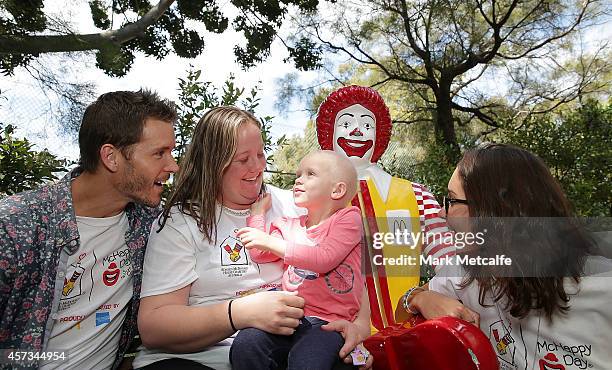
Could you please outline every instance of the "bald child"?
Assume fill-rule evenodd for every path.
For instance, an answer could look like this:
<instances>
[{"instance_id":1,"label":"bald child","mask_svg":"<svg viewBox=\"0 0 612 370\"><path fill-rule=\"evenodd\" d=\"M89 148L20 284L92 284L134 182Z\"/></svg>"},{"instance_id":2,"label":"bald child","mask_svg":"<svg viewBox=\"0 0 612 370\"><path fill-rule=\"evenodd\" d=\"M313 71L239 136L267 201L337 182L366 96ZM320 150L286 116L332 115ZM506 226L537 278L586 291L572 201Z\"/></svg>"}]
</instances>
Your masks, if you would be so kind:
<instances>
[{"instance_id":1,"label":"bald child","mask_svg":"<svg viewBox=\"0 0 612 370\"><path fill-rule=\"evenodd\" d=\"M361 269L361 242L363 233L360 212L357 207L347 207L357 191L357 173L351 162L345 157L332 151L316 151L303 158L299 165L293 190L295 204L306 209L307 214L298 218L286 217L273 221L267 231L265 227L265 213L270 207L270 198L264 197L251 207L251 215L247 220L248 227L238 231L237 235L255 263L282 263L284 267L282 282L283 290L305 298L304 316L292 336L273 335L254 328L241 330L234 341L230 353L233 370L249 370L285 367L289 369L300 368L332 369L340 360L338 354L344 342L342 336L336 332L322 330L321 326L336 320L354 321L359 311L364 285Z\"/></svg>"}]
</instances>

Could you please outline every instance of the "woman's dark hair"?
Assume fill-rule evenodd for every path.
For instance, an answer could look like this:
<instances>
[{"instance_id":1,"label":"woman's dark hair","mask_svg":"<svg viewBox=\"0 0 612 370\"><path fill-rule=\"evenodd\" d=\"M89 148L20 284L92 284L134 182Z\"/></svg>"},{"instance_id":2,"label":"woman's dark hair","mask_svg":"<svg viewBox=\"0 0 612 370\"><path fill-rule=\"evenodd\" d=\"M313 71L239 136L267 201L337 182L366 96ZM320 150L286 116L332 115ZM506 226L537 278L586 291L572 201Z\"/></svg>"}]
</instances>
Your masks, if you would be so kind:
<instances>
[{"instance_id":1,"label":"woman's dark hair","mask_svg":"<svg viewBox=\"0 0 612 370\"><path fill-rule=\"evenodd\" d=\"M486 293L490 291L496 301L504 300L513 317L523 318L533 309L542 310L550 320L555 312L567 313L569 298L564 286L564 277L571 277L577 284L583 271L584 263L592 245L586 235L572 217L571 205L560 186L541 159L528 151L511 145L490 143L485 143L466 152L456 168L469 205L469 213L473 232L485 231L484 244L480 247L465 253L469 255L491 258L502 254L513 259L510 266L466 265L467 275L461 286L466 286L475 280L479 283L479 303L484 306Z\"/></svg>"}]
</instances>

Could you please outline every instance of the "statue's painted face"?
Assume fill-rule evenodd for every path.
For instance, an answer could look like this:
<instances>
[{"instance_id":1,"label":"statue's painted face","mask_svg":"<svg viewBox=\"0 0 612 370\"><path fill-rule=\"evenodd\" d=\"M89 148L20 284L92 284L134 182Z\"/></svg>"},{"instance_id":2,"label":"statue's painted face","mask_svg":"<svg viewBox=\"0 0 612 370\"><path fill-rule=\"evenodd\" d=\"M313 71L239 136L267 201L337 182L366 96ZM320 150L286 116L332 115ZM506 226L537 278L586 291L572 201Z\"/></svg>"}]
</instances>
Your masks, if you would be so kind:
<instances>
[{"instance_id":1,"label":"statue's painted face","mask_svg":"<svg viewBox=\"0 0 612 370\"><path fill-rule=\"evenodd\" d=\"M359 104L355 104L344 109L338 112L335 120L334 133L333 150L339 153L346 155L358 167L370 164L376 138L376 118L372 112Z\"/></svg>"}]
</instances>

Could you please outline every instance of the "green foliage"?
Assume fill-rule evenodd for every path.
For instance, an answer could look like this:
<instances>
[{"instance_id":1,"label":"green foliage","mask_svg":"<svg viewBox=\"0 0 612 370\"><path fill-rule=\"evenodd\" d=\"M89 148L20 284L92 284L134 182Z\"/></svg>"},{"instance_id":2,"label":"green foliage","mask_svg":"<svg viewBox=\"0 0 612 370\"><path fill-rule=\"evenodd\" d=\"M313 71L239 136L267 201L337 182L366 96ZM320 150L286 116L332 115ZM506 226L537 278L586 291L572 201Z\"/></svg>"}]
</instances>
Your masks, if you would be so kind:
<instances>
[{"instance_id":1,"label":"green foliage","mask_svg":"<svg viewBox=\"0 0 612 370\"><path fill-rule=\"evenodd\" d=\"M594 100L590 100L580 107L542 116L533 116L519 126L514 122L504 124L502 128L487 139L512 144L529 150L541 157L550 168L553 175L558 179L571 202L572 202L578 215L592 217L603 216L612 217L612 139L612 107L609 103L603 106ZM437 197L446 194L447 184L457 163L444 162L445 147L432 141L427 141L424 145L424 153L418 157L418 164L413 167L409 179L425 184ZM473 132L461 131L458 136L462 152L476 145L481 139L479 135ZM393 168L386 168L389 172L405 178L406 174L393 172Z\"/></svg>"},{"instance_id":2,"label":"green foliage","mask_svg":"<svg viewBox=\"0 0 612 370\"><path fill-rule=\"evenodd\" d=\"M309 120L305 129L303 136L294 136L286 140L283 145L278 147L274 154L274 172L267 182L284 189L289 189L293 186L295 179L295 173L300 162L303 157L310 152L319 148L317 141L314 122Z\"/></svg>"},{"instance_id":3,"label":"green foliage","mask_svg":"<svg viewBox=\"0 0 612 370\"><path fill-rule=\"evenodd\" d=\"M301 70L307 70L319 68L322 66L320 61L322 57L323 48L308 38L301 37L295 42L293 47L288 47L289 57L283 61L286 62L293 60L296 67Z\"/></svg>"},{"instance_id":4,"label":"green foliage","mask_svg":"<svg viewBox=\"0 0 612 370\"><path fill-rule=\"evenodd\" d=\"M518 126L516 122L506 123L502 128L488 138L490 140L512 144L528 150L540 156L550 168L553 175L557 178L573 205L578 215L592 217L605 216L612 217L612 138L612 104L602 105L592 99L577 108L540 116L533 116ZM457 163L444 162L445 147L432 141L424 143L424 153L419 156L418 164L413 167L410 175L394 172L392 168L385 168L392 174L425 184L437 197L446 194L447 184ZM462 152L474 146L481 140L478 134L463 131L459 133L458 138Z\"/></svg>"},{"instance_id":5,"label":"green foliage","mask_svg":"<svg viewBox=\"0 0 612 370\"><path fill-rule=\"evenodd\" d=\"M191 140L196 123L206 111L214 107L226 105L237 105L248 111L254 113L258 107L261 99L258 95L261 90L259 85L252 87L247 93L244 87L236 86L235 77L232 73L220 88L216 87L209 81L202 81L202 71L191 67L187 72L186 78L179 78L179 99L178 106L179 120L175 128L176 142L175 157L179 160L184 155ZM271 140L270 128L273 118L269 116L259 117L262 127L262 136L266 153L270 153L275 145L283 145L284 135L275 143ZM273 159L272 154L268 158L269 164Z\"/></svg>"},{"instance_id":6,"label":"green foliage","mask_svg":"<svg viewBox=\"0 0 612 370\"><path fill-rule=\"evenodd\" d=\"M399 142L400 146L396 148L397 154L390 153L390 148L385 154L386 158L392 156L393 160L385 160L380 163L387 172L394 176L407 179L422 184L428 188L435 197L440 198L447 194L447 184L456 166L456 161L447 160L448 156L447 154L448 148L431 138L427 138L424 133L418 133L418 130L408 130L414 135L409 138L401 137L406 134L400 130L394 130L392 137L391 142ZM476 145L476 137L464 131L458 133L459 146L464 151ZM402 150L404 145L402 143L410 145L417 145L418 149L411 151ZM408 166L400 164L405 162L412 163Z\"/></svg>"},{"instance_id":7,"label":"green foliage","mask_svg":"<svg viewBox=\"0 0 612 370\"><path fill-rule=\"evenodd\" d=\"M0 35L22 35L34 32L39 32L44 30L46 26L46 18L43 11L43 0L33 0L29 1L15 0L2 0L0 3L0 10L6 10L7 13L0 11ZM5 75L10 75L14 68L18 66L27 65L35 56L22 54L2 54L0 57L0 72Z\"/></svg>"},{"instance_id":8,"label":"green foliage","mask_svg":"<svg viewBox=\"0 0 612 370\"><path fill-rule=\"evenodd\" d=\"M590 99L576 109L563 111L559 114L550 114L539 117L533 117L516 129L508 125L498 136L499 140L517 145L533 152L542 158L551 169L554 176L558 179L579 215L592 217L601 216L612 217L612 104L603 105Z\"/></svg>"},{"instance_id":9,"label":"green foliage","mask_svg":"<svg viewBox=\"0 0 612 370\"><path fill-rule=\"evenodd\" d=\"M136 52L142 52L146 55L161 59L171 52L181 57L194 58L204 52L206 32L221 34L226 31L230 23L221 7L227 4L212 0L177 0L162 14L159 19L136 37L115 48L106 48L97 52L97 66L111 76L118 77L123 76L130 70ZM318 0L232 0L232 5L236 7L238 14L231 24L234 29L244 35L246 42L244 46L235 46L234 51L238 63L245 69L253 66L269 56L271 45L277 34L291 7L301 12L307 13L314 12L319 4ZM47 31L47 18L42 0L21 1L15 0L2 0L0 4L0 35L10 36L29 35L39 35ZM93 24L103 30L119 29L137 21L151 9L158 0L90 0L88 4L91 12ZM318 67L322 49L303 38L292 42L285 43L290 55L300 69L310 69ZM3 53L0 57L0 72L10 76L17 66L25 66L38 55L34 52L28 55L17 53ZM68 29L70 20L56 20Z\"/></svg>"},{"instance_id":10,"label":"green foliage","mask_svg":"<svg viewBox=\"0 0 612 370\"><path fill-rule=\"evenodd\" d=\"M111 23L101 1L99 0L93 0L89 2L90 9L92 16L93 21L95 26L101 29L105 30L110 29Z\"/></svg>"},{"instance_id":11,"label":"green foliage","mask_svg":"<svg viewBox=\"0 0 612 370\"><path fill-rule=\"evenodd\" d=\"M22 35L29 32L42 31L46 28L46 18L43 11L43 0L31 0L27 1L17 0L3 0L0 4L8 13L4 14L0 13L0 34L11 34ZM13 17L6 17L9 14Z\"/></svg>"},{"instance_id":12,"label":"green foliage","mask_svg":"<svg viewBox=\"0 0 612 370\"><path fill-rule=\"evenodd\" d=\"M100 61L101 57L99 52L97 66L112 76L119 77L125 75L130 69L134 59L134 53L139 51L160 60L172 51L180 57L193 58L201 54L204 48L204 40L202 34L186 25L190 21L202 21L207 32L221 33L226 30L228 22L214 2L191 0L189 1L178 1L168 9L164 13L157 22L147 28L143 34L127 42L119 49L104 51L106 64ZM136 1L120 0L113 1L103 0L98 0L99 3L105 3L104 11L107 17L117 15L126 20L118 26L122 27L134 22L152 8L150 0L140 0ZM94 15L94 24L97 19Z\"/></svg>"},{"instance_id":13,"label":"green foliage","mask_svg":"<svg viewBox=\"0 0 612 370\"><path fill-rule=\"evenodd\" d=\"M57 178L56 173L66 171L65 167L68 163L64 160L60 160L46 150L40 151L33 150L33 145L26 139L18 139L13 137L14 127L8 124L4 129L0 123L0 196L5 195L11 195L16 193L34 188L43 183Z\"/></svg>"},{"instance_id":14,"label":"green foliage","mask_svg":"<svg viewBox=\"0 0 612 370\"><path fill-rule=\"evenodd\" d=\"M211 82L202 80L202 70L196 70L192 65L185 78L179 78L179 99L178 106L179 119L175 127L176 145L174 154L179 164L191 141L196 124L206 111L214 107L234 105L251 112L257 116L255 112L260 103L259 94L261 90L259 84L247 91L244 87L236 86L235 77L232 73L220 88L215 86ZM262 138L264 142L264 150L267 155L268 164L271 165L274 159L271 153L276 146L283 146L285 139L284 135L275 142L273 142L270 131L273 117L269 116L259 117L262 127Z\"/></svg>"},{"instance_id":15,"label":"green foliage","mask_svg":"<svg viewBox=\"0 0 612 370\"><path fill-rule=\"evenodd\" d=\"M124 76L128 72L135 57L127 48L123 47L119 48L110 48L99 50L96 54L96 66L101 69L103 69L109 76L116 77Z\"/></svg>"}]
</instances>

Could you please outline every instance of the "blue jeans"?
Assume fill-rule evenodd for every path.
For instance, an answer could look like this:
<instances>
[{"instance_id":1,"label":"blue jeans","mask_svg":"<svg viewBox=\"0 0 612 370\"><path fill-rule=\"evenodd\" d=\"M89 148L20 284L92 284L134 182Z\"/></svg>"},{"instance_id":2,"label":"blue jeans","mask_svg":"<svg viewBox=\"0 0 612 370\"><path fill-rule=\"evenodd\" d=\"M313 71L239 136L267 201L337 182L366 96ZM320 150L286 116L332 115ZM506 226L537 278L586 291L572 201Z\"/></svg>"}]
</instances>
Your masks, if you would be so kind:
<instances>
[{"instance_id":1,"label":"blue jeans","mask_svg":"<svg viewBox=\"0 0 612 370\"><path fill-rule=\"evenodd\" d=\"M337 332L331 332L325 331L320 328L326 321L312 317L306 317L301 320L294 334L289 336L270 334L258 329L250 328L241 330L235 338L230 351L230 360L233 370L275 370L279 369L296 370L304 370L308 369L319 370L333 369L337 365L344 365L339 357L339 352L344 343L342 336Z\"/></svg>"}]
</instances>

